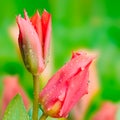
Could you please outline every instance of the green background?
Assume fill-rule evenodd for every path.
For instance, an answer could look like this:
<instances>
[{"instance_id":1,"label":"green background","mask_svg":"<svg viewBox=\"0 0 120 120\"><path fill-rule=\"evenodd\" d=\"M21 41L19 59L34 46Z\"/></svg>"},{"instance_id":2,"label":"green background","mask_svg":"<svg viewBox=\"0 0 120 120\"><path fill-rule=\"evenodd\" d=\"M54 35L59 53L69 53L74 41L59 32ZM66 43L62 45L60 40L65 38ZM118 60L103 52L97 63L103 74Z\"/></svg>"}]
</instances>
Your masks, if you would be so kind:
<instances>
[{"instance_id":1,"label":"green background","mask_svg":"<svg viewBox=\"0 0 120 120\"><path fill-rule=\"evenodd\" d=\"M23 15L23 11L25 8L29 16L32 16L36 12L37 8L41 14L44 8L52 14L52 53L54 63L53 64L54 69L52 73L58 70L61 66L65 64L70 57L72 51L83 48L88 49L92 51L99 51L99 56L97 60L97 69L100 86L100 92L97 96L88 112L92 110L93 105L93 109L98 105L100 101L105 100L111 100L115 102L120 101L120 1L118 0L5 0L7 1L1 0L0 3L0 90L2 91L3 86L2 83L2 78L6 75L19 75L20 79L20 82L32 100L32 78L30 74L26 71L22 61L19 57L18 52L12 40L8 31L8 28L15 23L16 16L20 14Z\"/></svg>"}]
</instances>

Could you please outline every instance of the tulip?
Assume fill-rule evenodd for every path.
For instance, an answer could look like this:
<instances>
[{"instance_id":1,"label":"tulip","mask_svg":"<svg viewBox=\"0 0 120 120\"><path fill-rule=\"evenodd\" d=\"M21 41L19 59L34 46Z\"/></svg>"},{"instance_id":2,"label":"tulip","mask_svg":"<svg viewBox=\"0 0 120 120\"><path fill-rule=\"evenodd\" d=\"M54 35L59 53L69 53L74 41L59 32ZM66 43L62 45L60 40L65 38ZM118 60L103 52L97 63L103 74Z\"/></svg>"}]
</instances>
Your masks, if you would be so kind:
<instances>
[{"instance_id":1,"label":"tulip","mask_svg":"<svg viewBox=\"0 0 120 120\"><path fill-rule=\"evenodd\" d=\"M68 114L73 107L79 100L81 97L88 93L88 87L89 67L93 59L93 57L87 56L87 54L83 52L76 52L78 53L73 53L71 60L67 63L49 80L47 84L40 93L39 96L39 102L40 102L45 113L45 114L56 118L67 117Z\"/></svg>"},{"instance_id":2,"label":"tulip","mask_svg":"<svg viewBox=\"0 0 120 120\"><path fill-rule=\"evenodd\" d=\"M27 69L34 75L39 75L44 69L46 65L47 58L50 44L51 26L51 16L45 9L44 11L41 18L41 15L40 17L38 10L35 15L30 19L29 18L26 11L24 11L24 17L23 19L20 15L16 18L19 29L19 36L18 41L20 49L24 63Z\"/></svg>"}]
</instances>

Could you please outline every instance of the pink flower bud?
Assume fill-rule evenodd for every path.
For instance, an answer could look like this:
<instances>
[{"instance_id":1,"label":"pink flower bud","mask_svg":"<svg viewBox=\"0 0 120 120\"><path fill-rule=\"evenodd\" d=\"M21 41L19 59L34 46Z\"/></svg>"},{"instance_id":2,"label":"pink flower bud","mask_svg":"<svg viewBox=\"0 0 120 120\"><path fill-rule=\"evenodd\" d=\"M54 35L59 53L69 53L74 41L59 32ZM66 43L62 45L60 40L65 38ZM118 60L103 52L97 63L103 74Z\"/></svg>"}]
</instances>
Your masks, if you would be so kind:
<instances>
[{"instance_id":1,"label":"pink flower bud","mask_svg":"<svg viewBox=\"0 0 120 120\"><path fill-rule=\"evenodd\" d=\"M91 63L93 59L93 57L90 57L86 55L87 54L80 52L82 53L73 53L72 59L65 65L49 80L47 84L44 88L40 93L39 98L39 100L42 105L44 112L49 115L53 117L59 118L62 117L66 117L75 104L77 103L82 96L88 93L88 82L89 72L88 70Z\"/></svg>"},{"instance_id":2,"label":"pink flower bud","mask_svg":"<svg viewBox=\"0 0 120 120\"><path fill-rule=\"evenodd\" d=\"M28 12L24 11L24 18L23 18L20 16L17 17L17 22L19 29L19 36L18 40L20 49L23 59L24 62L26 67L31 73L35 75L39 74L44 70L46 62L46 60L48 53L50 44L51 26L51 16L45 9L42 15L42 19L40 16L38 10L36 13L30 20L28 16L27 17L27 13Z\"/></svg>"}]
</instances>

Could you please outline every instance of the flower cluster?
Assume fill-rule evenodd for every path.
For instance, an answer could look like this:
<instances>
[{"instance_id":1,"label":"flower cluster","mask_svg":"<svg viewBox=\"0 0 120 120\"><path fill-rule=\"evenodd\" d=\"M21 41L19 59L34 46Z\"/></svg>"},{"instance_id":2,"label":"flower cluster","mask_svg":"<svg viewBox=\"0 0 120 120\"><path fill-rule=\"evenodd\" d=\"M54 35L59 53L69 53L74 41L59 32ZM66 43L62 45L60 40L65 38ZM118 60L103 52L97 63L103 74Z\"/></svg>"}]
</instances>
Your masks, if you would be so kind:
<instances>
[{"instance_id":1,"label":"flower cluster","mask_svg":"<svg viewBox=\"0 0 120 120\"><path fill-rule=\"evenodd\" d=\"M88 57L85 53L81 52L82 53L76 52L78 53L74 53L71 60L58 71L48 82L44 89L41 91L39 99L41 104L43 105L43 108L47 114L53 117L66 117L70 111L73 107L83 95L88 93L88 82L89 72L88 70L93 58L92 57Z\"/></svg>"},{"instance_id":2,"label":"flower cluster","mask_svg":"<svg viewBox=\"0 0 120 120\"><path fill-rule=\"evenodd\" d=\"M72 56L71 60L67 63L57 72L53 76L48 82L47 84L40 93L39 96L39 103L40 103L45 114L49 115L50 116L58 118L63 117L67 117L68 114L73 107L79 100L81 97L88 93L88 87L89 71L89 67L93 59L93 57L89 56L84 52L74 52ZM37 11L35 15L30 19L27 14L25 10L24 13L24 19L20 16L17 17L17 21L19 28L20 34L19 32L19 37L18 42L19 40L19 45L23 59L24 62L26 67L33 75L37 75L41 73L44 69L46 65L46 61L49 49L50 44L51 22L51 16L45 9L44 11L41 18L38 11Z\"/></svg>"}]
</instances>

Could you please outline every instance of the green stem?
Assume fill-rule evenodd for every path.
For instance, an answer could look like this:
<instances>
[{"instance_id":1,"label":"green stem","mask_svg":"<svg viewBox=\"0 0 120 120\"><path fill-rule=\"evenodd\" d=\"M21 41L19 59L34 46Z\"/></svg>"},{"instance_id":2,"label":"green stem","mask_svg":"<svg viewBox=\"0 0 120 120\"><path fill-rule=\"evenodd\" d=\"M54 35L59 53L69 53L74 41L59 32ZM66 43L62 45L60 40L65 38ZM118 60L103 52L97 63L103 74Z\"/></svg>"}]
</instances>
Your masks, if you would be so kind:
<instances>
[{"instance_id":1,"label":"green stem","mask_svg":"<svg viewBox=\"0 0 120 120\"><path fill-rule=\"evenodd\" d=\"M33 84L34 94L33 107L33 117L32 115L33 120L38 120L38 105L39 91L39 77L40 76L36 75L37 76L33 75Z\"/></svg>"},{"instance_id":2,"label":"green stem","mask_svg":"<svg viewBox=\"0 0 120 120\"><path fill-rule=\"evenodd\" d=\"M46 120L48 116L47 115L43 113L39 120Z\"/></svg>"}]
</instances>

